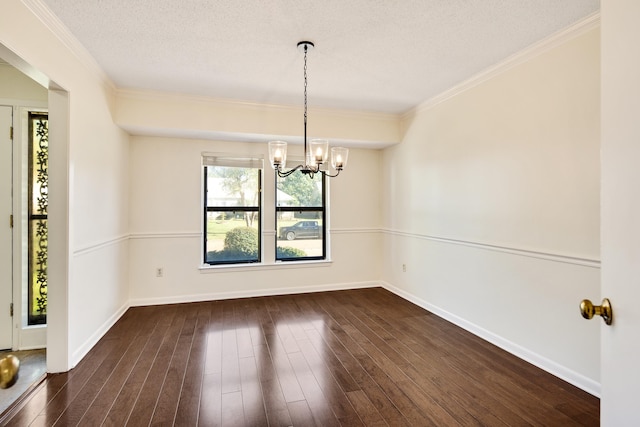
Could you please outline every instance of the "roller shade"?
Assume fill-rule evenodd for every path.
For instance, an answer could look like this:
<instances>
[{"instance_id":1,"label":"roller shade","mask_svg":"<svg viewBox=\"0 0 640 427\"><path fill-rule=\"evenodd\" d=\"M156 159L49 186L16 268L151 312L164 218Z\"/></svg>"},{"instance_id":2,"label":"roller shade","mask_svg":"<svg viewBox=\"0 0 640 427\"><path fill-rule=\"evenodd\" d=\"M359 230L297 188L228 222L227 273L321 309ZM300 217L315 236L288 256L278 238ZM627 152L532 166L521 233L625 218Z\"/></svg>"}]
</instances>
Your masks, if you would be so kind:
<instances>
[{"instance_id":1,"label":"roller shade","mask_svg":"<svg viewBox=\"0 0 640 427\"><path fill-rule=\"evenodd\" d=\"M216 166L231 167L264 169L264 159L261 157L249 157L235 156L228 154L206 153L202 153L202 162L203 166Z\"/></svg>"}]
</instances>

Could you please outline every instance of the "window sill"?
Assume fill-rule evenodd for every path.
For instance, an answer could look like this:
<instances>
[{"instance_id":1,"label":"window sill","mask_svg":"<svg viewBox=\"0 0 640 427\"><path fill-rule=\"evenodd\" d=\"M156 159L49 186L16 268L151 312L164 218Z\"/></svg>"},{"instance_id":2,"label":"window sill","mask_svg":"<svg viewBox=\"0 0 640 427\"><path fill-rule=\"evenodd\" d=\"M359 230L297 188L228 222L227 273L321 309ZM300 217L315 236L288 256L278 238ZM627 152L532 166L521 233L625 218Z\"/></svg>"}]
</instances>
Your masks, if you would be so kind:
<instances>
[{"instance_id":1,"label":"window sill","mask_svg":"<svg viewBox=\"0 0 640 427\"><path fill-rule=\"evenodd\" d=\"M332 260L310 260L308 261L280 261L268 263L227 264L223 265L210 265L204 264L199 267L200 273L212 273L224 271L249 271L272 270L286 269L309 268L315 268L328 267L332 264Z\"/></svg>"}]
</instances>

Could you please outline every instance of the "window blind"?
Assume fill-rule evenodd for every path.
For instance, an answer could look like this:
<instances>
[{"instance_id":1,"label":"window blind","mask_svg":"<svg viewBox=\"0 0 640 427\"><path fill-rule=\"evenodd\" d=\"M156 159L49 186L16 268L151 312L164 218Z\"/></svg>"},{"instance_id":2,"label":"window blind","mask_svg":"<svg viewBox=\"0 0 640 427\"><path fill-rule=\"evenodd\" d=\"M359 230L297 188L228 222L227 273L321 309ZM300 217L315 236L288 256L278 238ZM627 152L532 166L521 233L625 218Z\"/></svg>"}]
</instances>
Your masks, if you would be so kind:
<instances>
[{"instance_id":1,"label":"window blind","mask_svg":"<svg viewBox=\"0 0 640 427\"><path fill-rule=\"evenodd\" d=\"M226 153L222 154L214 153L202 153L202 162L203 166L219 166L228 167L251 168L264 169L264 159L261 157L250 157L234 156Z\"/></svg>"}]
</instances>

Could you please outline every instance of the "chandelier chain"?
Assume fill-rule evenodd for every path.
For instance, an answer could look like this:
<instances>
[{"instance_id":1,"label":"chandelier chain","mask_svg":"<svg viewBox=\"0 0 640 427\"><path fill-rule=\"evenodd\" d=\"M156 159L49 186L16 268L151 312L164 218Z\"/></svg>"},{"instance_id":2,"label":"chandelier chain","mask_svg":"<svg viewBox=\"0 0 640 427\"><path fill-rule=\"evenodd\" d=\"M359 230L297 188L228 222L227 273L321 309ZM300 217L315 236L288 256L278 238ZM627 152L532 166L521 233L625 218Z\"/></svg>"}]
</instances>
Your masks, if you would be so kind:
<instances>
[{"instance_id":1,"label":"chandelier chain","mask_svg":"<svg viewBox=\"0 0 640 427\"><path fill-rule=\"evenodd\" d=\"M307 55L308 47L306 44L304 47L304 143L305 159L307 154L307 114Z\"/></svg>"}]
</instances>

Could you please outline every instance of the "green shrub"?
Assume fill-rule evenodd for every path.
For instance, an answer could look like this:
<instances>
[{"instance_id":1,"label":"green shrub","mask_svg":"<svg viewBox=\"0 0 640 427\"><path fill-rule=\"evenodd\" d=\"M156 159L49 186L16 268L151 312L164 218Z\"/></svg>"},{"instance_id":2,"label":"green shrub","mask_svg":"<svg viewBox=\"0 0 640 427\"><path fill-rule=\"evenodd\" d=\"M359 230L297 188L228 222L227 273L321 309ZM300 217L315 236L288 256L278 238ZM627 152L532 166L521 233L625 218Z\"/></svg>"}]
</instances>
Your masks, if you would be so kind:
<instances>
[{"instance_id":1,"label":"green shrub","mask_svg":"<svg viewBox=\"0 0 640 427\"><path fill-rule=\"evenodd\" d=\"M226 233L224 244L224 250L229 252L241 254L241 255L255 257L258 253L258 232L256 229L248 227L237 227Z\"/></svg>"},{"instance_id":2,"label":"green shrub","mask_svg":"<svg viewBox=\"0 0 640 427\"><path fill-rule=\"evenodd\" d=\"M288 258L305 257L307 256L306 252L300 249L291 247L284 247L278 246L277 249L277 258L279 259Z\"/></svg>"},{"instance_id":3,"label":"green shrub","mask_svg":"<svg viewBox=\"0 0 640 427\"><path fill-rule=\"evenodd\" d=\"M206 257L206 262L211 263L240 262L245 261L249 262L256 261L258 256L258 233L256 229L248 227L237 227L227 232L225 238L224 245L224 249L219 251L208 251ZM301 249L290 247L283 247L277 246L277 258L280 259L306 257L307 253Z\"/></svg>"},{"instance_id":4,"label":"green shrub","mask_svg":"<svg viewBox=\"0 0 640 427\"><path fill-rule=\"evenodd\" d=\"M257 260L257 255L253 255L239 252L235 251L221 250L219 251L211 251L207 252L206 258L205 262L210 263L242 262L253 262Z\"/></svg>"}]
</instances>

